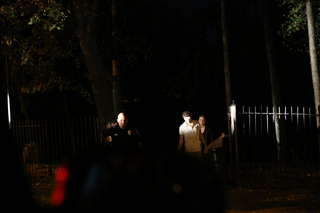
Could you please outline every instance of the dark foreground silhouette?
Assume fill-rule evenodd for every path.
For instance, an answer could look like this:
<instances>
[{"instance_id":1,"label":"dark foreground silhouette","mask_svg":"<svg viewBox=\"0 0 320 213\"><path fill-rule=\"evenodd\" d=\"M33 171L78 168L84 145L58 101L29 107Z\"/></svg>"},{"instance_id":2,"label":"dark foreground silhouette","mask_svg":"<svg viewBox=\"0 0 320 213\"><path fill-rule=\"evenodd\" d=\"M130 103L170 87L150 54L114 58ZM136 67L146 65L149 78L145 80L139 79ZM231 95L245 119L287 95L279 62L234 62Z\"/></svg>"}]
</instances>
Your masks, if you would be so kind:
<instances>
[{"instance_id":1,"label":"dark foreground silhouette","mask_svg":"<svg viewBox=\"0 0 320 213\"><path fill-rule=\"evenodd\" d=\"M1 192L1 200L2 212L39 212L42 210L36 206L34 201L32 198L31 193L26 180L20 167L20 163L16 156L14 152L12 133L10 129L6 128L2 128L0 148L1 176L0 186Z\"/></svg>"},{"instance_id":2,"label":"dark foreground silhouette","mask_svg":"<svg viewBox=\"0 0 320 213\"><path fill-rule=\"evenodd\" d=\"M59 198L62 204L57 203L56 211L75 212L99 212L103 211L108 212L127 212L131 211L144 212L223 212L224 206L224 202L222 190L217 183L212 170L207 169L203 164L184 157L172 154L164 155L155 155L143 152L125 152L105 150L100 148L93 148L85 153L81 154L71 161L69 165L60 170L63 173L62 178L67 176L65 184L60 183L60 194L64 194L63 199ZM55 189L52 194L59 195L59 189Z\"/></svg>"},{"instance_id":3,"label":"dark foreground silhouette","mask_svg":"<svg viewBox=\"0 0 320 213\"><path fill-rule=\"evenodd\" d=\"M3 162L3 169L1 187L2 201L4 212L120 212L127 212L131 211L148 212L223 212L224 206L223 193L216 180L213 172L202 164L182 156L171 154L158 155L142 152L135 152L108 150L97 147L92 148L72 159L69 164L61 168L57 173L59 177L56 181L56 185L53 191L52 202L55 206L51 209L42 209L37 206L32 198L27 182L20 168L19 161L15 157L10 130L2 137L1 150L1 162Z\"/></svg>"}]
</instances>

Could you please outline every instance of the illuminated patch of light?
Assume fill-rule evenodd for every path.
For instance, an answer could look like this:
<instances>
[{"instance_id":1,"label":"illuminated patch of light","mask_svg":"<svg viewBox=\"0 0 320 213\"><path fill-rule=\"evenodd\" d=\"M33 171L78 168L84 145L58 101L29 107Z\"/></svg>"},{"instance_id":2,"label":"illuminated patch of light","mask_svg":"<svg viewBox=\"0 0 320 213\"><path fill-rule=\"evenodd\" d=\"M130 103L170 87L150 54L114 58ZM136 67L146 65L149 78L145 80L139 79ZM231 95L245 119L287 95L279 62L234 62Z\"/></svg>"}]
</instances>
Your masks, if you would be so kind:
<instances>
[{"instance_id":1,"label":"illuminated patch of light","mask_svg":"<svg viewBox=\"0 0 320 213\"><path fill-rule=\"evenodd\" d=\"M235 128L234 124L236 121L235 122L236 118L236 106L233 102L232 105L230 107L231 125L231 134L234 135Z\"/></svg>"},{"instance_id":2,"label":"illuminated patch of light","mask_svg":"<svg viewBox=\"0 0 320 213\"><path fill-rule=\"evenodd\" d=\"M8 119L9 129L11 129L11 115L10 106L10 102L9 91L7 91L7 100L8 114Z\"/></svg>"}]
</instances>

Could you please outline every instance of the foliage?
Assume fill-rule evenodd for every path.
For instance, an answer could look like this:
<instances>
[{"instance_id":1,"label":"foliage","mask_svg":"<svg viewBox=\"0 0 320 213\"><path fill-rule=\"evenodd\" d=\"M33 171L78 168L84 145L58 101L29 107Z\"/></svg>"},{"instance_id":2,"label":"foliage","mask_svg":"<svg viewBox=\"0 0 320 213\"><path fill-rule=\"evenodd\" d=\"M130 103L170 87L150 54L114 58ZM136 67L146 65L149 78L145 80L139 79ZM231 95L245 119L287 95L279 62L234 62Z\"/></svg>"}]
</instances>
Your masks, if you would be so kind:
<instances>
[{"instance_id":1,"label":"foliage","mask_svg":"<svg viewBox=\"0 0 320 213\"><path fill-rule=\"evenodd\" d=\"M277 0L283 4L279 4L279 6L287 7L288 11L284 16L286 17L286 21L282 24L280 30L277 32L282 36L283 40L285 46L290 48L290 50L295 50L301 52L309 52L307 27L306 6L306 0ZM316 43L320 43L320 33L319 29L320 21L320 1L311 1L313 5L314 24L315 22ZM319 52L319 44L317 47Z\"/></svg>"},{"instance_id":2,"label":"foliage","mask_svg":"<svg viewBox=\"0 0 320 213\"><path fill-rule=\"evenodd\" d=\"M26 162L26 158L32 153L34 154L38 152L38 148L39 148L37 143L35 142L29 142L31 143L27 143L24 148L23 151L23 162Z\"/></svg>"},{"instance_id":3,"label":"foliage","mask_svg":"<svg viewBox=\"0 0 320 213\"><path fill-rule=\"evenodd\" d=\"M92 101L87 90L82 83L88 79L83 69L79 69L84 63L82 56L78 54L79 50L79 45L76 38L72 32L72 28L65 28L65 24L70 24L70 20L67 20L70 11L64 8L61 1L27 1L19 0L14 2L10 1L5 1L0 9L1 16L0 21L2 28L0 34L4 41L1 46L1 53L7 55L8 59L11 78L11 84L14 84L18 93L33 94L37 92L41 92L52 91L57 89L61 91L66 90L71 90L79 93L89 100ZM25 112L26 106L29 103L20 98L22 112ZM69 70L78 70L73 73ZM12 45L7 45L10 40Z\"/></svg>"},{"instance_id":4,"label":"foliage","mask_svg":"<svg viewBox=\"0 0 320 213\"><path fill-rule=\"evenodd\" d=\"M56 29L55 28L59 30L64 28L64 21L69 17L65 14L71 13L69 9L65 9L62 4L62 1L58 2L59 1L36 1L34 2L34 6L38 7L38 10L36 14L35 12L31 18L30 16L30 20L28 24L30 25L34 24L34 23L43 25L43 29L51 31L51 30ZM42 23L39 22L44 22Z\"/></svg>"},{"instance_id":5,"label":"foliage","mask_svg":"<svg viewBox=\"0 0 320 213\"><path fill-rule=\"evenodd\" d=\"M61 9L61 3L53 1L25 1L19 0L15 2L5 2L0 9L2 26L1 37L7 40L13 40L18 49L13 50L21 56L21 65L27 65L42 64L48 61L58 59L64 57L68 57L72 56L70 45L66 45L65 41L70 43L70 39L61 40L60 37L70 38L65 33L57 31L53 33L48 32L56 28L61 30L64 26L63 22L68 18ZM47 19L42 18L47 16ZM70 30L65 32L70 33Z\"/></svg>"},{"instance_id":6,"label":"foliage","mask_svg":"<svg viewBox=\"0 0 320 213\"><path fill-rule=\"evenodd\" d=\"M73 2L40 0L36 1L16 0L18 1L5 1L1 6L0 11L1 15L0 20L2 27L0 30L0 36L5 39L1 46L1 53L7 55L9 59L12 77L16 80L14 83L20 92L31 94L56 90L71 90L79 93L92 102L88 88L84 87L89 80L79 42L76 36L74 26L77 24L74 18ZM154 1L141 0L139 1L120 1L119 25L120 30L117 35L117 39L118 49L121 49L120 60L124 71L134 66L140 61L150 59L152 52L152 47L147 36L148 30L157 31L164 18L158 18L164 16L162 0ZM96 11L97 21L93 28L97 36L101 54L104 58L105 69L110 77L110 65L113 58L112 31L110 1L101 2L101 7ZM85 8L84 17L88 14L92 8L89 2L80 0L77 2ZM11 46L5 44L9 41L13 41Z\"/></svg>"}]
</instances>

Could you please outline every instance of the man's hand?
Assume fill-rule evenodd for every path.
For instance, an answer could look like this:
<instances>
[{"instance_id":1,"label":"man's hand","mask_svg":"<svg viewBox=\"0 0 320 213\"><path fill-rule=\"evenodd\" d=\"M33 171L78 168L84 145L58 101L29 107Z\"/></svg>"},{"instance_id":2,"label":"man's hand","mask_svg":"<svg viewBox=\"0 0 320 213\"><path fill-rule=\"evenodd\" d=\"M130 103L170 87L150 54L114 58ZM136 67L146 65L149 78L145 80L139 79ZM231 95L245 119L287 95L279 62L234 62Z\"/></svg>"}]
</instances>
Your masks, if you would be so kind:
<instances>
[{"instance_id":1,"label":"man's hand","mask_svg":"<svg viewBox=\"0 0 320 213\"><path fill-rule=\"evenodd\" d=\"M106 144L110 144L112 142L112 138L113 137L109 136L103 139L108 143Z\"/></svg>"},{"instance_id":2,"label":"man's hand","mask_svg":"<svg viewBox=\"0 0 320 213\"><path fill-rule=\"evenodd\" d=\"M199 128L200 139L202 142L204 146L204 148L203 152L206 154L209 152L205 139L202 133L201 134L201 130Z\"/></svg>"},{"instance_id":3,"label":"man's hand","mask_svg":"<svg viewBox=\"0 0 320 213\"><path fill-rule=\"evenodd\" d=\"M206 146L205 145L204 152L206 155L209 151L208 147Z\"/></svg>"},{"instance_id":4,"label":"man's hand","mask_svg":"<svg viewBox=\"0 0 320 213\"><path fill-rule=\"evenodd\" d=\"M219 137L223 138L226 137L225 133L221 133L223 134Z\"/></svg>"}]
</instances>

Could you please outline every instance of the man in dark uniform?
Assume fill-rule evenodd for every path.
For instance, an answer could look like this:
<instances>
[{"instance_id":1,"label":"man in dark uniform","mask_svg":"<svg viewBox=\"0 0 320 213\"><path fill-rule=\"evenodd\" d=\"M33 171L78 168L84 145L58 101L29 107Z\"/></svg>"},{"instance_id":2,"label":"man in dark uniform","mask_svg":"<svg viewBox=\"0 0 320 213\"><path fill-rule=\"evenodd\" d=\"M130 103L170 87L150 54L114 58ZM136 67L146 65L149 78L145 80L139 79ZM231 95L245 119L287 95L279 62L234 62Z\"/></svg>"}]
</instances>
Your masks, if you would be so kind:
<instances>
[{"instance_id":1,"label":"man in dark uniform","mask_svg":"<svg viewBox=\"0 0 320 213\"><path fill-rule=\"evenodd\" d=\"M102 131L102 134L109 147L116 149L123 150L121 149L132 150L138 150L139 148L143 148L143 143L142 145L141 139L138 132L135 128L129 126L128 124L128 120L127 115L123 112L119 112L117 120L117 124L110 128L106 129Z\"/></svg>"}]
</instances>

